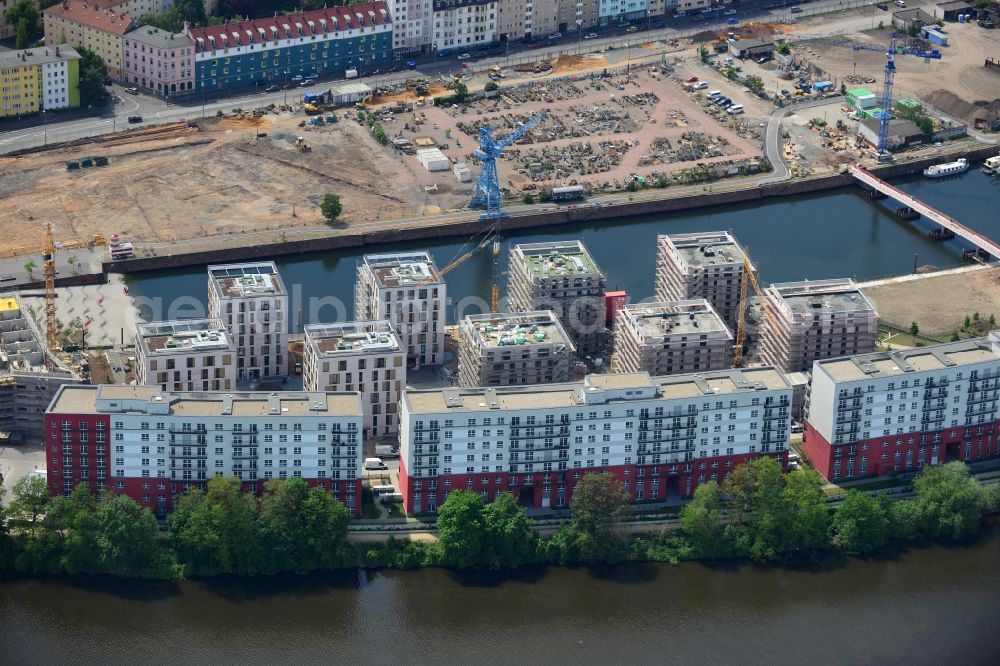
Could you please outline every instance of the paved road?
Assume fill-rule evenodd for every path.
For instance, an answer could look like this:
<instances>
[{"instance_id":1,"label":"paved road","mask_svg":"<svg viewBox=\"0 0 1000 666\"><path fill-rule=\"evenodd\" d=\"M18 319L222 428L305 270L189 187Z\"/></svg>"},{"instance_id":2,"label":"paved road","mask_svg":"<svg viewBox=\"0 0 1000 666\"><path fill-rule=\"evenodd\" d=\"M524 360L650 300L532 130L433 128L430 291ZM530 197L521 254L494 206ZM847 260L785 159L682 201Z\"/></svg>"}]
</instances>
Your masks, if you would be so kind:
<instances>
[{"instance_id":1,"label":"paved road","mask_svg":"<svg viewBox=\"0 0 1000 666\"><path fill-rule=\"evenodd\" d=\"M143 118L143 125L163 123L214 114L218 111L227 112L236 108L251 108L276 103L298 101L307 89L298 88L274 93L259 94L248 91L223 99L204 98L197 94L176 102L144 94L132 95L125 93L122 85L111 86L115 102L103 116L23 127L0 133L0 154L45 144L70 140L112 132L135 126L128 123L128 117L137 115ZM792 4L765 0L752 7L740 8L735 16L726 15L720 10L711 14L697 14L679 19L669 19L670 27L627 34L624 27L607 28L599 32L600 38L588 40L568 35L547 48L528 50L526 45L512 43L509 54L466 62L478 72L495 65L504 65L529 56L533 59L554 57L562 53L583 53L623 47L623 40L633 40L637 43L665 39L681 38L702 30L724 26L728 18L777 20L837 11L870 4L869 0L826 0L805 4L801 14L790 14ZM433 78L463 71L461 63L454 58L425 57L418 60L417 73ZM373 86L404 79L414 72L398 72L365 77L363 81ZM322 89L336 82L324 82L311 89ZM9 123L0 127L18 127ZM659 21L653 20L648 25L656 25ZM840 27L833 32L843 32Z\"/></svg>"},{"instance_id":2,"label":"paved road","mask_svg":"<svg viewBox=\"0 0 1000 666\"><path fill-rule=\"evenodd\" d=\"M765 135L765 154L775 169L773 174L759 181L760 185L782 182L791 179L791 171L783 160L782 147L782 122L787 114L803 109L830 104L832 99L822 99L776 108L769 117Z\"/></svg>"}]
</instances>

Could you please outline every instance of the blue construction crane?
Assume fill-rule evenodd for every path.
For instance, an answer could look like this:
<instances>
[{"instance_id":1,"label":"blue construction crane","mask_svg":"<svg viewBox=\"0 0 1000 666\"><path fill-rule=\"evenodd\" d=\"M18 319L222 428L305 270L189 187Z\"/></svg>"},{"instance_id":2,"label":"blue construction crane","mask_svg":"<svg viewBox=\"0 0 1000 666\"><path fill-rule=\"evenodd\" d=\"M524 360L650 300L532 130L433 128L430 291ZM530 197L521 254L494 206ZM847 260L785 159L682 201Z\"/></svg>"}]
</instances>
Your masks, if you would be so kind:
<instances>
[{"instance_id":1,"label":"blue construction crane","mask_svg":"<svg viewBox=\"0 0 1000 666\"><path fill-rule=\"evenodd\" d=\"M485 212L480 216L479 220L499 219L508 215L501 209L501 195L496 163L496 159L502 155L503 149L518 140L546 116L548 112L544 111L532 118L499 141L495 141L489 124L482 126L479 131L479 147L472 154L482 162L482 168L476 181L475 192L467 207L473 208L485 208Z\"/></svg>"},{"instance_id":2,"label":"blue construction crane","mask_svg":"<svg viewBox=\"0 0 1000 666\"><path fill-rule=\"evenodd\" d=\"M942 55L940 51L936 49L931 50L909 49L897 45L897 32L892 32L890 36L890 43L888 47L880 45L849 41L837 41L827 36L818 37L817 41L833 46L847 47L857 51L871 51L883 53L886 55L881 111L877 118L880 122L879 130L878 151L880 161L887 155L890 112L892 105L892 93L895 70L895 56L902 55L921 57L927 62L932 59L941 59Z\"/></svg>"}]
</instances>

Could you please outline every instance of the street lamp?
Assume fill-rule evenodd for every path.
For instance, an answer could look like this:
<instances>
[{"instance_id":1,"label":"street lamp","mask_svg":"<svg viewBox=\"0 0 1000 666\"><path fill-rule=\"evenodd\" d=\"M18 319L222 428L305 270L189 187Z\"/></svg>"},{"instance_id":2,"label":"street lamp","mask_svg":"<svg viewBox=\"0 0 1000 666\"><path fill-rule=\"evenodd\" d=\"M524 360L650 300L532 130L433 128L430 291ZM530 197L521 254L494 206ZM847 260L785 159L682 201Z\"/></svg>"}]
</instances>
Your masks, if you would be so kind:
<instances>
[{"instance_id":1,"label":"street lamp","mask_svg":"<svg viewBox=\"0 0 1000 666\"><path fill-rule=\"evenodd\" d=\"M626 42L625 46L627 50L627 56L626 73L630 73L630 44Z\"/></svg>"},{"instance_id":2,"label":"street lamp","mask_svg":"<svg viewBox=\"0 0 1000 666\"><path fill-rule=\"evenodd\" d=\"M43 121L43 140L45 145L47 145L47 131L46 114L46 110L42 108L41 113Z\"/></svg>"},{"instance_id":3,"label":"street lamp","mask_svg":"<svg viewBox=\"0 0 1000 666\"><path fill-rule=\"evenodd\" d=\"M200 82L201 87L202 97L202 117L205 118L205 80Z\"/></svg>"},{"instance_id":4,"label":"street lamp","mask_svg":"<svg viewBox=\"0 0 1000 666\"><path fill-rule=\"evenodd\" d=\"M284 104L287 105L287 97L288 77L290 73L288 69L284 70L285 77L285 81L283 86L284 96Z\"/></svg>"}]
</instances>

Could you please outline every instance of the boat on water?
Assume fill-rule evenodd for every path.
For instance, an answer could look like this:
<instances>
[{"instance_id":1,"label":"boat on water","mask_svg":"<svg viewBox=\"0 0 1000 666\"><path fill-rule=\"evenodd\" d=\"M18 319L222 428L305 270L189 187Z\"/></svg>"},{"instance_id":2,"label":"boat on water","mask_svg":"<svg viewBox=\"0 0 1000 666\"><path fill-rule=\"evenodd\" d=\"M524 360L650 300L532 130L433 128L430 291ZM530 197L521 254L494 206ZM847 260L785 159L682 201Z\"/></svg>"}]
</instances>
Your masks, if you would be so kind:
<instances>
[{"instance_id":1,"label":"boat on water","mask_svg":"<svg viewBox=\"0 0 1000 666\"><path fill-rule=\"evenodd\" d=\"M969 167L968 159L961 158L956 161L938 165L934 165L924 169L923 174L927 177L936 178L954 175L964 173Z\"/></svg>"},{"instance_id":2,"label":"boat on water","mask_svg":"<svg viewBox=\"0 0 1000 666\"><path fill-rule=\"evenodd\" d=\"M996 175L1000 174L1000 154L998 156L987 158L982 166L981 171L989 175Z\"/></svg>"}]
</instances>

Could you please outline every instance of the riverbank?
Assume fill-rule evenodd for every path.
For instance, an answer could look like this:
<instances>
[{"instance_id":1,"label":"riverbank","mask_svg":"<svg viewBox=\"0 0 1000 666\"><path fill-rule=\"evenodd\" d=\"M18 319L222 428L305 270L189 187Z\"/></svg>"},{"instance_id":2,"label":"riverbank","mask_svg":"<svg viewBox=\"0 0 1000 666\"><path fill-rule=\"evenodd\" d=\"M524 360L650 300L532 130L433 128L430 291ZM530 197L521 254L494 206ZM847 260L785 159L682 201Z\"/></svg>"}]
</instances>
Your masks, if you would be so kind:
<instances>
[{"instance_id":1,"label":"riverbank","mask_svg":"<svg viewBox=\"0 0 1000 666\"><path fill-rule=\"evenodd\" d=\"M104 273L138 273L168 268L259 259L340 249L367 248L385 244L471 236L488 228L492 223L478 220L478 211L445 215L368 223L347 228L309 228L205 238L182 242L140 245L137 258L103 263ZM720 182L692 187L678 187L601 197L599 206L590 203L574 206L510 207L511 216L500 221L501 233L583 222L593 224L627 217L702 209L833 190L850 186L855 180L846 173L764 184L757 178ZM919 173L927 166L949 159L964 157L974 162L996 154L997 147L969 142L959 142L946 147L942 152L896 163L872 167L871 171L885 180Z\"/></svg>"}]
</instances>

